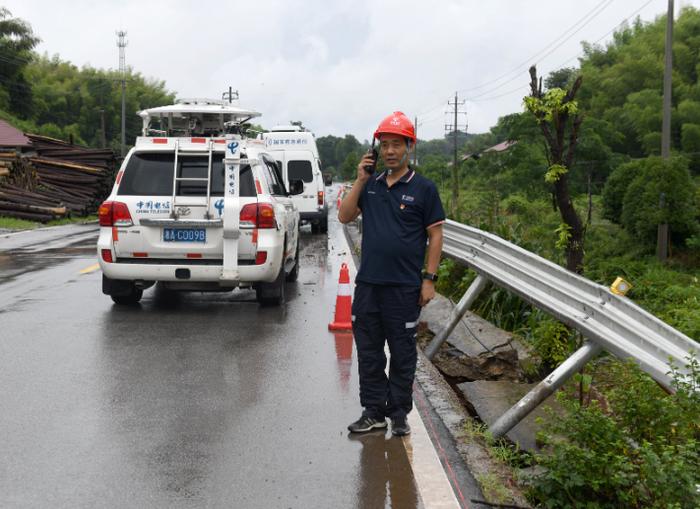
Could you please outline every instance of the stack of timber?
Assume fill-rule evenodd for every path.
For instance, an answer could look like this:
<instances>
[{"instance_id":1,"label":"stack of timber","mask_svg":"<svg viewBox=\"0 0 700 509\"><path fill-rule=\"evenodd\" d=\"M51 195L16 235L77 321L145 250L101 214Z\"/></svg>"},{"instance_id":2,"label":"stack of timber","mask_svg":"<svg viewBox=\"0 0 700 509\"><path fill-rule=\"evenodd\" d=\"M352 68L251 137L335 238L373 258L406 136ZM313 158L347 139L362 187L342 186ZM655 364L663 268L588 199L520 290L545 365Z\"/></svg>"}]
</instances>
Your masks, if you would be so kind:
<instances>
[{"instance_id":1,"label":"stack of timber","mask_svg":"<svg viewBox=\"0 0 700 509\"><path fill-rule=\"evenodd\" d=\"M91 149L74 145L58 140L41 136L28 134L32 144L32 152L20 154L16 152L0 152L0 215L43 222L70 216L84 216L94 212L108 193L112 183L116 161L114 151L107 149Z\"/></svg>"}]
</instances>

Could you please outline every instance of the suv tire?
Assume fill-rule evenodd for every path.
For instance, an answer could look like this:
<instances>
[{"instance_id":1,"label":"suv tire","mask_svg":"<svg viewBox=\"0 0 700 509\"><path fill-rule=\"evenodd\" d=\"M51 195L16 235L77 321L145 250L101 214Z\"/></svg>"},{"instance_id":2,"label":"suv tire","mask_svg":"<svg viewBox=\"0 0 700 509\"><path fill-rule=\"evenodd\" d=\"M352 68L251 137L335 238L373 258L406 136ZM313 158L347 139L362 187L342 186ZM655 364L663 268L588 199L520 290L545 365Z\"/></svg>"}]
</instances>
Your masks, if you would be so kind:
<instances>
[{"instance_id":1,"label":"suv tire","mask_svg":"<svg viewBox=\"0 0 700 509\"><path fill-rule=\"evenodd\" d=\"M115 304L122 305L134 305L138 303L141 299L143 294L143 290L133 287L132 291L126 295L111 295L111 298Z\"/></svg>"},{"instance_id":2,"label":"suv tire","mask_svg":"<svg viewBox=\"0 0 700 509\"><path fill-rule=\"evenodd\" d=\"M255 288L256 292L256 299L262 306L276 306L283 305L285 301L285 278L284 263L282 263L277 278L271 283L262 282L257 284Z\"/></svg>"},{"instance_id":3,"label":"suv tire","mask_svg":"<svg viewBox=\"0 0 700 509\"><path fill-rule=\"evenodd\" d=\"M293 282L297 281L299 273L299 261L300 263L299 254L299 241L297 241L297 245L296 250L294 261L294 266L290 272L286 276L286 282Z\"/></svg>"},{"instance_id":4,"label":"suv tire","mask_svg":"<svg viewBox=\"0 0 700 509\"><path fill-rule=\"evenodd\" d=\"M320 233L327 233L328 231L328 218L326 214L321 220L319 225L319 229Z\"/></svg>"},{"instance_id":5,"label":"suv tire","mask_svg":"<svg viewBox=\"0 0 700 509\"><path fill-rule=\"evenodd\" d=\"M321 232L321 226L320 221L318 222L312 222L311 225L311 230L312 234L317 234Z\"/></svg>"}]
</instances>

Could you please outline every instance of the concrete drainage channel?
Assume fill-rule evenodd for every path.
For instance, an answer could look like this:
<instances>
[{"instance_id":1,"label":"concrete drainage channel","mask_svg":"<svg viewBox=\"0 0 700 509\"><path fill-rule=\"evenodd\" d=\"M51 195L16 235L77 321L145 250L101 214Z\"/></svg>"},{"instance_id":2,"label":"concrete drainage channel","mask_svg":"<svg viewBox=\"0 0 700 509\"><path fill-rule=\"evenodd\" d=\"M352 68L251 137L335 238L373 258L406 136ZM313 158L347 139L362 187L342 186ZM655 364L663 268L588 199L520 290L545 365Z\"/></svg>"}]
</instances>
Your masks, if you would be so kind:
<instances>
[{"instance_id":1,"label":"concrete drainage channel","mask_svg":"<svg viewBox=\"0 0 700 509\"><path fill-rule=\"evenodd\" d=\"M529 352L510 335L469 312L440 348L432 363L422 352L437 331L443 327L454 305L449 299L439 295L421 312L418 340L420 346L416 382L415 404L423 415L427 413L436 431L436 449L444 451L443 464L452 476L451 481L463 507L530 507L513 478L512 469L495 459L481 431L483 424L490 425L531 388L522 368L530 362ZM508 441L502 441L500 446L509 448L512 457L522 457L525 464L529 453L535 449L535 419L543 413L539 408L507 434ZM344 226L348 242L359 266L361 235L356 222Z\"/></svg>"}]
</instances>

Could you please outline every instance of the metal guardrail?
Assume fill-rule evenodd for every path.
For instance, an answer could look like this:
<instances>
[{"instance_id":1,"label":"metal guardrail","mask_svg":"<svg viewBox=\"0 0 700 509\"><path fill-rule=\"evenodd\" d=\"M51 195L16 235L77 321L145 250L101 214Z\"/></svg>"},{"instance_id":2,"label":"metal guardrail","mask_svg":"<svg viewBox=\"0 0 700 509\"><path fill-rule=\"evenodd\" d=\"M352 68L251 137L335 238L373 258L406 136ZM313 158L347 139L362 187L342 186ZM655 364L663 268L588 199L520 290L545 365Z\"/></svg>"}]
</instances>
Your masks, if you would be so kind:
<instances>
[{"instance_id":1,"label":"metal guardrail","mask_svg":"<svg viewBox=\"0 0 700 509\"><path fill-rule=\"evenodd\" d=\"M489 280L508 290L578 331L589 341L497 421L490 429L495 436L502 436L603 349L620 358L635 360L642 369L668 390L672 390L671 364L682 373L686 372L690 353L700 354L700 344L650 314L626 298L615 295L608 288L586 279L492 234L449 220L444 225L443 253L475 270L479 274L454 310L446 327L438 333L426 350L426 356L432 358Z\"/></svg>"}]
</instances>

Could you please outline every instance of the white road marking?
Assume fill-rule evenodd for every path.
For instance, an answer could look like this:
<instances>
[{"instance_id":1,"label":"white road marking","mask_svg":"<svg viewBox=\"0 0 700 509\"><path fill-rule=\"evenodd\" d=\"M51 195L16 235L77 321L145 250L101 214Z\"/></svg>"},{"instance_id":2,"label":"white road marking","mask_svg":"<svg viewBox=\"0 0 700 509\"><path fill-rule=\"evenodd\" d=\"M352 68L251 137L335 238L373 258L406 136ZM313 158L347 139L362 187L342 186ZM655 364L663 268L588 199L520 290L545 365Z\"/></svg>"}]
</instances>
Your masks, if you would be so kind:
<instances>
[{"instance_id":1,"label":"white road marking","mask_svg":"<svg viewBox=\"0 0 700 509\"><path fill-rule=\"evenodd\" d=\"M408 415L408 422L412 431L410 435L402 438L414 475L417 488L422 501L426 509L459 509L460 506L440 461L437 453L431 441L422 418L416 409ZM348 255L346 262L351 272L351 281L353 281L356 274L356 268L352 256ZM337 235L341 240L342 248L338 246L340 251L351 252L344 234ZM388 359L389 355L388 347L384 346Z\"/></svg>"}]
</instances>

